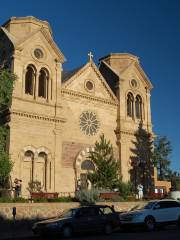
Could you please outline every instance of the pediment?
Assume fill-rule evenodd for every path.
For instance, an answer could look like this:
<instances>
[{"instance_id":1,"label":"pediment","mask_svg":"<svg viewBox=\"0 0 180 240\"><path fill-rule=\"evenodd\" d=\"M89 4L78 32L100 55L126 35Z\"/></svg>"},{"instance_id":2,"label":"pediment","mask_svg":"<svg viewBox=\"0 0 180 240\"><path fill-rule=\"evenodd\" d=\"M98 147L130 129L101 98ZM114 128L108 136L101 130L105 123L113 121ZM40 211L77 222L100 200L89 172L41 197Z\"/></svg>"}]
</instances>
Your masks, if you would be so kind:
<instances>
[{"instance_id":1,"label":"pediment","mask_svg":"<svg viewBox=\"0 0 180 240\"><path fill-rule=\"evenodd\" d=\"M62 63L65 61L65 57L64 56L53 40L47 32L42 28L41 28L26 36L26 38L24 38L19 41L15 44L15 49L18 50L22 51L25 49L29 49L36 45L38 46L42 46L45 49L52 55L53 55L54 59L56 59Z\"/></svg>"},{"instance_id":2,"label":"pediment","mask_svg":"<svg viewBox=\"0 0 180 240\"><path fill-rule=\"evenodd\" d=\"M150 90L154 87L153 86L150 81L149 79L138 62L132 62L128 67L121 71L120 76L121 79L126 79L128 75L128 78L135 78L139 80L144 87Z\"/></svg>"},{"instance_id":3,"label":"pediment","mask_svg":"<svg viewBox=\"0 0 180 240\"><path fill-rule=\"evenodd\" d=\"M88 63L81 68L76 71L74 75L73 75L67 80L63 83L62 84L62 88L71 91L91 97L93 97L106 100L113 103L117 103L118 100L114 94L96 66L92 61L89 61Z\"/></svg>"}]
</instances>

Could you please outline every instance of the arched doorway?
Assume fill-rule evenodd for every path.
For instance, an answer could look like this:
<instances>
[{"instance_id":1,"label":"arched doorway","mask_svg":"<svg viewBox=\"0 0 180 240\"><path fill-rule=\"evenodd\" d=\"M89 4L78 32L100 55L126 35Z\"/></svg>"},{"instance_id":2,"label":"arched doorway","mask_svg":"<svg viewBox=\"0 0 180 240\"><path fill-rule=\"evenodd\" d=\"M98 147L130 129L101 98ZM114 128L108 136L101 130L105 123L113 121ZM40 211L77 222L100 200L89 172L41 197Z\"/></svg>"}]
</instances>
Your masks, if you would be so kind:
<instances>
[{"instance_id":1,"label":"arched doorway","mask_svg":"<svg viewBox=\"0 0 180 240\"><path fill-rule=\"evenodd\" d=\"M85 148L87 149L82 150L78 155L76 159L75 165L76 179L76 189L79 188L84 189L88 189L89 181L88 183L87 175L89 172L93 172L95 170L95 166L93 162L87 159L88 156L90 151L94 151L94 148Z\"/></svg>"}]
</instances>

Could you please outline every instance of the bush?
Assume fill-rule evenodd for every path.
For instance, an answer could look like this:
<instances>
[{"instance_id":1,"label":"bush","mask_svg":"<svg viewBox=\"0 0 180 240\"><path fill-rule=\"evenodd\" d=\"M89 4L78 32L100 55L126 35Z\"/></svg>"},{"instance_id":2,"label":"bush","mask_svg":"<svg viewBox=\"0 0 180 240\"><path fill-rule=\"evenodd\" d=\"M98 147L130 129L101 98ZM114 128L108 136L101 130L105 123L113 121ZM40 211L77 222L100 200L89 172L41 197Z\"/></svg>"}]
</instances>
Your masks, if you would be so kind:
<instances>
[{"instance_id":1,"label":"bush","mask_svg":"<svg viewBox=\"0 0 180 240\"><path fill-rule=\"evenodd\" d=\"M75 202L78 200L75 198L73 198L69 196L70 197L63 197L57 198L47 199L49 203L50 202Z\"/></svg>"},{"instance_id":2,"label":"bush","mask_svg":"<svg viewBox=\"0 0 180 240\"><path fill-rule=\"evenodd\" d=\"M34 197L33 202L38 203L42 203L40 202L44 203L42 202L48 202L48 199L46 198L35 198Z\"/></svg>"},{"instance_id":3,"label":"bush","mask_svg":"<svg viewBox=\"0 0 180 240\"><path fill-rule=\"evenodd\" d=\"M41 182L36 180L37 181L32 181L28 183L28 188L27 189L30 193L31 194L33 192L42 192L42 187Z\"/></svg>"},{"instance_id":4,"label":"bush","mask_svg":"<svg viewBox=\"0 0 180 240\"><path fill-rule=\"evenodd\" d=\"M90 189L92 190L80 190L76 193L76 197L79 202L83 203L87 203L92 204L96 202L98 200L99 196L99 191L95 189Z\"/></svg>"},{"instance_id":5,"label":"bush","mask_svg":"<svg viewBox=\"0 0 180 240\"><path fill-rule=\"evenodd\" d=\"M123 198L126 200L133 195L132 190L132 186L131 182L119 182L118 187L120 194L122 197Z\"/></svg>"}]
</instances>

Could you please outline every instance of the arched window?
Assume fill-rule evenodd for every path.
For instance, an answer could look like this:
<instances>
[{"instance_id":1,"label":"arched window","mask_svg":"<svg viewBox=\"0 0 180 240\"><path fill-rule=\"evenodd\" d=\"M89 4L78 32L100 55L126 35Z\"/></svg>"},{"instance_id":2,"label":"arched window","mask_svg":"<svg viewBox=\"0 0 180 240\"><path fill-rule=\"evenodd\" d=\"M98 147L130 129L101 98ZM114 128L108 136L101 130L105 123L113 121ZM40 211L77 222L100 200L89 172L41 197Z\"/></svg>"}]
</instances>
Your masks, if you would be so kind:
<instances>
[{"instance_id":1,"label":"arched window","mask_svg":"<svg viewBox=\"0 0 180 240\"><path fill-rule=\"evenodd\" d=\"M132 94L133 93L128 93L127 98L127 116L132 117L133 119L134 111L134 98Z\"/></svg>"},{"instance_id":2,"label":"arched window","mask_svg":"<svg viewBox=\"0 0 180 240\"><path fill-rule=\"evenodd\" d=\"M85 170L90 171L88 170L94 171L95 170L94 163L93 165L92 161L88 160L86 160L82 162L81 167L82 170Z\"/></svg>"},{"instance_id":3,"label":"arched window","mask_svg":"<svg viewBox=\"0 0 180 240\"><path fill-rule=\"evenodd\" d=\"M28 167L28 168L30 172L28 173L27 174L27 178L29 174L30 178L29 181L32 182L34 181L34 153L31 151L29 150L25 152L24 156L24 160L25 162L29 162Z\"/></svg>"},{"instance_id":4,"label":"arched window","mask_svg":"<svg viewBox=\"0 0 180 240\"><path fill-rule=\"evenodd\" d=\"M35 76L35 70L34 66L30 65L29 64L26 71L25 80L25 94L28 94L33 95L34 93Z\"/></svg>"},{"instance_id":5,"label":"arched window","mask_svg":"<svg viewBox=\"0 0 180 240\"><path fill-rule=\"evenodd\" d=\"M36 166L38 170L38 175L37 177L40 182L41 182L42 186L43 188L44 186L44 190L47 190L47 154L44 152L40 152L38 155L38 161L36 165Z\"/></svg>"},{"instance_id":6,"label":"arched window","mask_svg":"<svg viewBox=\"0 0 180 240\"><path fill-rule=\"evenodd\" d=\"M142 98L138 95L137 94L135 104L136 114L136 118L141 119L142 119Z\"/></svg>"},{"instance_id":7,"label":"arched window","mask_svg":"<svg viewBox=\"0 0 180 240\"><path fill-rule=\"evenodd\" d=\"M48 85L49 75L47 70L45 69L41 69L39 75L38 94L39 97L48 98Z\"/></svg>"}]
</instances>

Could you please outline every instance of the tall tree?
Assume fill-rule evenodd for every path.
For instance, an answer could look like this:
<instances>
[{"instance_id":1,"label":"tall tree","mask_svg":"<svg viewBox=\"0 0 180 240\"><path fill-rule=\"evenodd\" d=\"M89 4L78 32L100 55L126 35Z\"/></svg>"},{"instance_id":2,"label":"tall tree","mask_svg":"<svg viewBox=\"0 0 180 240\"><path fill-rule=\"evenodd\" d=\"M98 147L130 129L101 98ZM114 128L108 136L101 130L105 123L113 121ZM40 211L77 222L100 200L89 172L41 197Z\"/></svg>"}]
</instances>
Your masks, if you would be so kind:
<instances>
[{"instance_id":1,"label":"tall tree","mask_svg":"<svg viewBox=\"0 0 180 240\"><path fill-rule=\"evenodd\" d=\"M93 173L89 173L88 176L89 179L93 185L94 186L98 188L107 188L112 189L117 186L117 185L119 181L118 172L119 168L118 164L114 157L113 148L110 142L105 139L104 134L102 134L99 141L100 142L96 141L95 146L95 150L89 154L88 159L92 161L95 165L95 170Z\"/></svg>"},{"instance_id":2,"label":"tall tree","mask_svg":"<svg viewBox=\"0 0 180 240\"><path fill-rule=\"evenodd\" d=\"M132 141L134 148L131 149L132 153L131 161L132 169L130 170L131 180L134 186L134 191L137 191L137 187L140 182L143 186L144 192L146 195L152 189L153 185L152 174L153 176L153 168L152 153L153 147L152 134L148 133L144 128L143 130L143 125L141 121L138 128L138 129L135 134L135 141Z\"/></svg>"},{"instance_id":3,"label":"tall tree","mask_svg":"<svg viewBox=\"0 0 180 240\"><path fill-rule=\"evenodd\" d=\"M4 188L6 184L10 173L12 169L13 165L8 153L7 152L7 138L9 133L7 124L6 123L7 116L9 106L10 106L12 96L13 88L14 81L16 80L16 75L13 74L10 70L6 69L0 69L0 186Z\"/></svg>"},{"instance_id":4,"label":"tall tree","mask_svg":"<svg viewBox=\"0 0 180 240\"><path fill-rule=\"evenodd\" d=\"M153 158L154 164L157 168L159 181L160 180L165 180L169 179L170 171L170 165L171 161L169 159L169 155L171 154L172 150L170 141L168 140L166 136L161 136L163 137L157 137L155 141L154 142L154 149Z\"/></svg>"}]
</instances>

